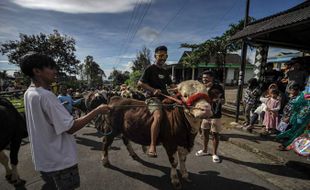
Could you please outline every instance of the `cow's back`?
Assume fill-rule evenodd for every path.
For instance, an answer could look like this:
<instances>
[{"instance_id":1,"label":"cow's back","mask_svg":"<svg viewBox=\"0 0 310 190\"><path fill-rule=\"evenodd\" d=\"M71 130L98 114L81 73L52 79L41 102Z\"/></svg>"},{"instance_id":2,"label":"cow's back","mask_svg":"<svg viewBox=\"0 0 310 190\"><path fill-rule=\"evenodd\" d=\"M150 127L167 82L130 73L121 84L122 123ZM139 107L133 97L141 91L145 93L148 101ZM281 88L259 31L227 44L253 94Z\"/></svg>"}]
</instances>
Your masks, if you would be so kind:
<instances>
[{"instance_id":1,"label":"cow's back","mask_svg":"<svg viewBox=\"0 0 310 190\"><path fill-rule=\"evenodd\" d=\"M150 127L153 120L153 116L149 111L144 101L139 101L137 100L118 97L112 97L109 104L114 107L110 114L110 121L114 131L115 135L122 133L126 137L132 141L139 144L145 145L149 145L150 141Z\"/></svg>"}]
</instances>

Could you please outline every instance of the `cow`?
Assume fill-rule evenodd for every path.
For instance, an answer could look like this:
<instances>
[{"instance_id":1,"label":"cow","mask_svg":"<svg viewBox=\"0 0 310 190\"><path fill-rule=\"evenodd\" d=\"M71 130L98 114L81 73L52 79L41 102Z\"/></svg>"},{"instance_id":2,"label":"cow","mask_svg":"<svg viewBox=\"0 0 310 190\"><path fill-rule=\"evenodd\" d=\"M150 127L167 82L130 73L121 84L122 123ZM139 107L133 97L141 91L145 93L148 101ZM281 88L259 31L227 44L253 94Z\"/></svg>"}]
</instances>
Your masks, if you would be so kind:
<instances>
[{"instance_id":1,"label":"cow","mask_svg":"<svg viewBox=\"0 0 310 190\"><path fill-rule=\"evenodd\" d=\"M0 118L1 124L0 131L0 160L1 164L5 167L6 175L5 177L8 181L16 186L24 184L25 181L21 180L18 173L17 169L18 159L18 154L22 140L22 138L26 138L28 136L25 119L21 115L11 103L11 102L4 98L0 97ZM11 168L9 165L9 160L3 150L8 146L10 147L10 160Z\"/></svg>"},{"instance_id":2,"label":"cow","mask_svg":"<svg viewBox=\"0 0 310 190\"><path fill-rule=\"evenodd\" d=\"M178 158L180 163L180 172L184 180L190 181L185 164L186 157L192 149L194 144L194 140L200 126L202 119L209 118L212 114L206 87L198 81L191 80L180 83L177 88L185 105L166 104L167 100L163 100L163 118L161 121L159 137L157 142L162 144L165 149L172 167L170 175L173 187L177 189L181 188L181 186L177 173ZM144 101L140 101L136 100L118 97L113 97L108 104L113 108L105 118L107 120L103 123L107 126L102 127L107 135L111 129L111 134L104 137L103 142L102 164L108 167L110 163L108 157L108 147L112 144L114 137L115 137L121 134L122 139L128 150L130 155L133 159L137 159L138 157L131 146L129 140L145 146L150 144L150 128L153 118Z\"/></svg>"}]
</instances>

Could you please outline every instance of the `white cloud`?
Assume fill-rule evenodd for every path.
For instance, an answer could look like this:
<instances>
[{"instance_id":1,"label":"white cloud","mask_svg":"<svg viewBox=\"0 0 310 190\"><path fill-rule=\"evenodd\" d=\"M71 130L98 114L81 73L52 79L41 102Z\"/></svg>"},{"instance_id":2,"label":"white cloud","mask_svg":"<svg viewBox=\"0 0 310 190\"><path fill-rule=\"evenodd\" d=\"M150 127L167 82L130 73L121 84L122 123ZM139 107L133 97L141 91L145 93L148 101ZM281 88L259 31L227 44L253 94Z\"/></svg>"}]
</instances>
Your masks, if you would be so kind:
<instances>
[{"instance_id":1,"label":"white cloud","mask_svg":"<svg viewBox=\"0 0 310 190\"><path fill-rule=\"evenodd\" d=\"M132 61L130 61L126 63L121 65L123 71L131 71L131 68L133 64Z\"/></svg>"},{"instance_id":2,"label":"white cloud","mask_svg":"<svg viewBox=\"0 0 310 190\"><path fill-rule=\"evenodd\" d=\"M166 61L166 63L167 65L179 63L176 61Z\"/></svg>"},{"instance_id":3,"label":"white cloud","mask_svg":"<svg viewBox=\"0 0 310 190\"><path fill-rule=\"evenodd\" d=\"M16 4L26 8L35 9L50 10L59 12L72 13L117 13L129 11L134 8L136 4L136 0L11 0ZM138 3L150 3L151 0L142 0Z\"/></svg>"},{"instance_id":4,"label":"white cloud","mask_svg":"<svg viewBox=\"0 0 310 190\"><path fill-rule=\"evenodd\" d=\"M121 55L120 58L123 59L133 59L137 56L133 54L124 54L126 55Z\"/></svg>"},{"instance_id":5,"label":"white cloud","mask_svg":"<svg viewBox=\"0 0 310 190\"><path fill-rule=\"evenodd\" d=\"M144 27L137 32L137 33L139 37L143 40L147 42L151 42L155 40L157 37L158 39L159 33L159 32L149 27Z\"/></svg>"}]
</instances>

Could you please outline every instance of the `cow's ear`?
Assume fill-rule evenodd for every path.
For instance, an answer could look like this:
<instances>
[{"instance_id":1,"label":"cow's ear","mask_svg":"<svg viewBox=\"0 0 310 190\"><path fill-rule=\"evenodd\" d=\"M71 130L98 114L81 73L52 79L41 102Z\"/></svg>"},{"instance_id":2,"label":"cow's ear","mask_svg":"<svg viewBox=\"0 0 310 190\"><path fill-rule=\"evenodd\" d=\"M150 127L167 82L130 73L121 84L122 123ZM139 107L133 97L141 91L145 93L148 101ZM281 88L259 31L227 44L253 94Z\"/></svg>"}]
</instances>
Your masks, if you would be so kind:
<instances>
[{"instance_id":1,"label":"cow's ear","mask_svg":"<svg viewBox=\"0 0 310 190\"><path fill-rule=\"evenodd\" d=\"M180 93L181 90L181 84L178 84L176 88Z\"/></svg>"}]
</instances>

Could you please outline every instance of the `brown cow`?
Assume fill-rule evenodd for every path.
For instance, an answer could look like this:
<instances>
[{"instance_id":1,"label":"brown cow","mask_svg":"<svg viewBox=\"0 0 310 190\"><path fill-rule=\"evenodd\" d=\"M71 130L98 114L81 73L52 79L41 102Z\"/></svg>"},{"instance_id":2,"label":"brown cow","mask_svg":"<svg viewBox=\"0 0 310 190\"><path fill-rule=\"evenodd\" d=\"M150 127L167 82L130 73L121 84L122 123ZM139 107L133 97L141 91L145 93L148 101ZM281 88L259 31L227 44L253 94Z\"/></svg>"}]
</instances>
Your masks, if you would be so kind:
<instances>
[{"instance_id":1,"label":"brown cow","mask_svg":"<svg viewBox=\"0 0 310 190\"><path fill-rule=\"evenodd\" d=\"M184 100L188 105L184 107L169 105L163 106L163 118L161 122L160 133L157 142L162 143L167 153L172 166L171 171L171 182L175 188L182 188L178 177L176 168L178 164L177 155L180 162L180 171L183 179L189 182L188 173L185 166L186 157L193 147L196 134L201 123L202 119L209 118L212 114L210 105L207 101L207 90L203 84L197 81L192 80L183 82L178 85L178 90ZM145 103L142 101L117 97L113 97L109 103L113 108L106 118L109 126L107 130L112 129L112 134L104 137L103 142L103 154L102 159L104 167L105 166L109 165L108 154L108 148L112 143L115 136L122 134L122 138L131 156L135 159L137 156L130 144L129 140L142 145L150 145L150 127L153 119L152 115L148 110Z\"/></svg>"}]
</instances>

